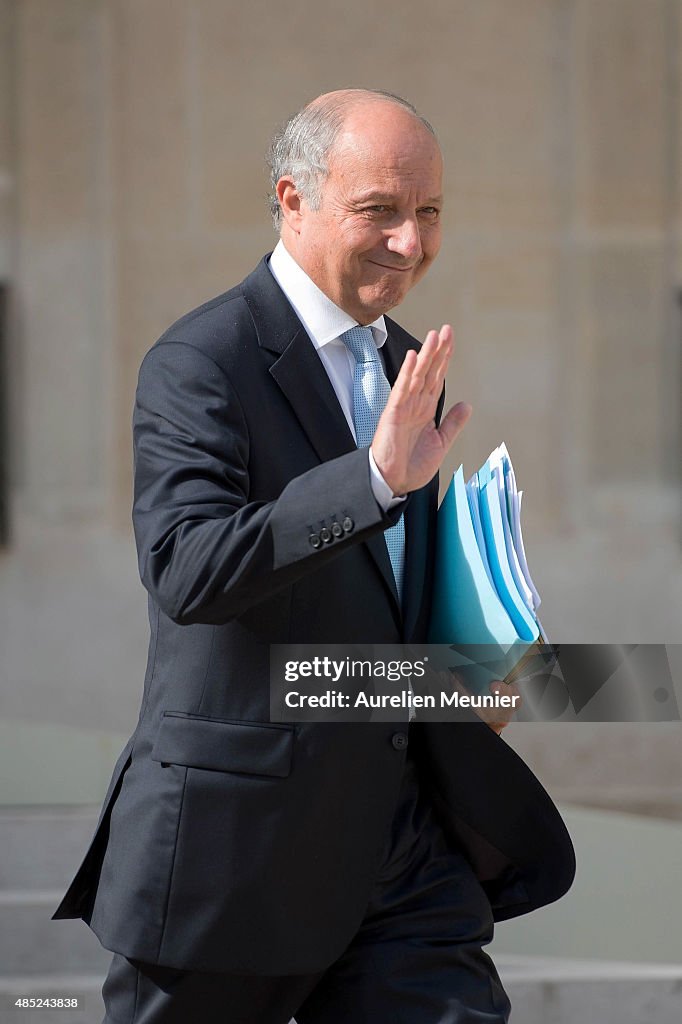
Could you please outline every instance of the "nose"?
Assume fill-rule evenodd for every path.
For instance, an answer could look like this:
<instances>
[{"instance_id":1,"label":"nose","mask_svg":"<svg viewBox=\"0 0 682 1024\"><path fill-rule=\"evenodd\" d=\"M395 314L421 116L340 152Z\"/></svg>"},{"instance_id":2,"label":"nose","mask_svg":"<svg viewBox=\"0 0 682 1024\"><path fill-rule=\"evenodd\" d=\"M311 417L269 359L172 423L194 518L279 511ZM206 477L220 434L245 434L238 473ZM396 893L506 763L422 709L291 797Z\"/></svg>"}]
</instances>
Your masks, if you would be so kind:
<instances>
[{"instance_id":1,"label":"nose","mask_svg":"<svg viewBox=\"0 0 682 1024\"><path fill-rule=\"evenodd\" d=\"M406 216L391 231L386 240L386 246L389 251L408 261L416 263L422 256L422 247L419 226L415 217Z\"/></svg>"}]
</instances>

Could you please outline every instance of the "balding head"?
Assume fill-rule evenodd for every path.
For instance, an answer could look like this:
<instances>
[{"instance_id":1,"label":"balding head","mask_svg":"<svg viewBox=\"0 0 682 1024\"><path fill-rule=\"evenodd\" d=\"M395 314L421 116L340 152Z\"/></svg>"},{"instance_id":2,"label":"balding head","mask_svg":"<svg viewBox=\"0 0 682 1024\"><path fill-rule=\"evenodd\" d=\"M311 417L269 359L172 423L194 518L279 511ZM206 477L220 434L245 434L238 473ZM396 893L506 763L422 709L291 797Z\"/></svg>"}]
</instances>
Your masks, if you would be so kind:
<instances>
[{"instance_id":1,"label":"balding head","mask_svg":"<svg viewBox=\"0 0 682 1024\"><path fill-rule=\"evenodd\" d=\"M404 99L365 90L345 90L318 97L288 124L274 150L278 155L272 165L282 243L307 275L338 306L362 324L368 324L401 302L411 287L423 276L439 250L442 158L432 129Z\"/></svg>"},{"instance_id":2,"label":"balding head","mask_svg":"<svg viewBox=\"0 0 682 1024\"><path fill-rule=\"evenodd\" d=\"M311 208L318 208L321 180L328 175L330 155L347 118L354 113L360 115L372 105L390 104L399 106L435 138L434 129L410 102L395 94L386 91L355 88L332 91L318 96L291 117L273 137L268 154L271 187L270 208L275 228L279 231L283 219L277 193L277 183L282 177L289 176L296 182L300 194L306 198Z\"/></svg>"}]
</instances>

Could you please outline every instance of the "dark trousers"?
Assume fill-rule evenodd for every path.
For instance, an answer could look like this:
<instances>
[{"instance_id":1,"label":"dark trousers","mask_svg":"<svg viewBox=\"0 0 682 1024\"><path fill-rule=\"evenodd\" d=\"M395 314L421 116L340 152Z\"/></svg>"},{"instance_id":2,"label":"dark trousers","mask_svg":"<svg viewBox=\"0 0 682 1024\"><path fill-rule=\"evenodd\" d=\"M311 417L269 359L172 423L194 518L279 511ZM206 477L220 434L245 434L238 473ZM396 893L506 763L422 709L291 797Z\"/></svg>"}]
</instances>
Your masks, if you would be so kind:
<instances>
[{"instance_id":1,"label":"dark trousers","mask_svg":"<svg viewBox=\"0 0 682 1024\"><path fill-rule=\"evenodd\" d=\"M506 1024L511 1007L494 966L482 947L492 939L493 921L489 904L465 857L449 848L420 788L414 763L409 757L383 860L361 928L340 958L322 973L297 976L248 976L177 970L128 960L115 953L103 990L106 1009L105 1024L184 1024L195 1019L205 1024L287 1024L293 1016L299 1024Z\"/></svg>"}]
</instances>

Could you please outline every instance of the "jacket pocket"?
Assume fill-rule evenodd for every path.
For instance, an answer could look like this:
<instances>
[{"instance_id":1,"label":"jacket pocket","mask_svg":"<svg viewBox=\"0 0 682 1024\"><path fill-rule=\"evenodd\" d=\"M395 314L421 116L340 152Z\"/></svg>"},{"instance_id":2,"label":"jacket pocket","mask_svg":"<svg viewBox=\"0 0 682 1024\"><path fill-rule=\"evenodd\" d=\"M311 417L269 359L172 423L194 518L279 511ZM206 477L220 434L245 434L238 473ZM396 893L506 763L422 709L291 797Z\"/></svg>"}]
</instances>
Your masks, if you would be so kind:
<instances>
[{"instance_id":1,"label":"jacket pocket","mask_svg":"<svg viewBox=\"0 0 682 1024\"><path fill-rule=\"evenodd\" d=\"M165 711L151 754L152 759L165 763L217 771L255 774L276 777L285 777L290 775L295 727L282 724L256 723L208 718L183 712Z\"/></svg>"}]
</instances>

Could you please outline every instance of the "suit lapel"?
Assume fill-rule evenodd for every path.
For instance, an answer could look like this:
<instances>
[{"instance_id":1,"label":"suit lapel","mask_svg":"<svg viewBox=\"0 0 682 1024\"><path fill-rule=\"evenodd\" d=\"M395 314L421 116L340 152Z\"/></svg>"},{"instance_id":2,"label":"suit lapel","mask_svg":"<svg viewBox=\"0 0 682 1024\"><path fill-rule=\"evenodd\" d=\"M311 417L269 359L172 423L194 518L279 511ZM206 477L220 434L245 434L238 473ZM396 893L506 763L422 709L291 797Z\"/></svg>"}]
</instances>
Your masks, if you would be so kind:
<instances>
[{"instance_id":1,"label":"suit lapel","mask_svg":"<svg viewBox=\"0 0 682 1024\"><path fill-rule=\"evenodd\" d=\"M325 369L304 327L268 268L265 258L241 286L254 320L260 346L277 356L268 369L290 405L302 428L321 461L333 459L356 449L356 444ZM378 534L363 542L384 581L398 618L401 613L392 567L383 534ZM387 339L384 350L389 379L392 383L402 359L400 353L388 353L389 343Z\"/></svg>"},{"instance_id":2,"label":"suit lapel","mask_svg":"<svg viewBox=\"0 0 682 1024\"><path fill-rule=\"evenodd\" d=\"M333 459L355 449L356 445L325 369L305 330L301 325L269 370L270 373L281 389L295 413L305 433L322 461Z\"/></svg>"},{"instance_id":3,"label":"suit lapel","mask_svg":"<svg viewBox=\"0 0 682 1024\"><path fill-rule=\"evenodd\" d=\"M326 372L305 329L268 268L265 258L242 285L256 328L260 346L277 357L269 367L269 371L290 404L308 439L322 461L332 459L355 449L355 443Z\"/></svg>"}]
</instances>

